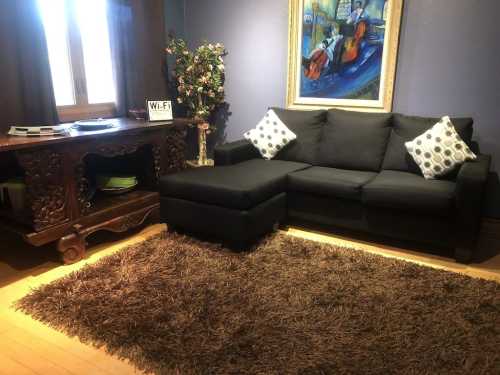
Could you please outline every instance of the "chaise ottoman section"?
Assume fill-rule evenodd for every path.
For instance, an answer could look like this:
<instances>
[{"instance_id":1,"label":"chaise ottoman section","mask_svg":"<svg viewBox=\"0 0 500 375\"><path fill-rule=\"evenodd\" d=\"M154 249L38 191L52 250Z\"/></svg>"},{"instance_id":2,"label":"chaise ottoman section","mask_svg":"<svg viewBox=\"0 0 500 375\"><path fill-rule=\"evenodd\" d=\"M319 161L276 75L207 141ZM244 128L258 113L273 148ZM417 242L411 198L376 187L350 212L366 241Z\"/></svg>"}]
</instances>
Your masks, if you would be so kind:
<instances>
[{"instance_id":1,"label":"chaise ottoman section","mask_svg":"<svg viewBox=\"0 0 500 375\"><path fill-rule=\"evenodd\" d=\"M308 168L309 164L277 160L269 161L261 159L253 159L236 164L212 168L203 168L193 169L162 177L160 183L161 218L168 224L196 233L212 236L231 242L251 242L267 232L272 231L274 225L286 218L286 186L288 173Z\"/></svg>"},{"instance_id":2,"label":"chaise ottoman section","mask_svg":"<svg viewBox=\"0 0 500 375\"><path fill-rule=\"evenodd\" d=\"M261 236L273 230L274 225L284 220L286 216L286 193L281 193L248 210L240 210L168 197L161 197L161 217L168 225L177 228L185 229L194 234L206 235L215 238L237 245L246 244L252 242Z\"/></svg>"}]
</instances>

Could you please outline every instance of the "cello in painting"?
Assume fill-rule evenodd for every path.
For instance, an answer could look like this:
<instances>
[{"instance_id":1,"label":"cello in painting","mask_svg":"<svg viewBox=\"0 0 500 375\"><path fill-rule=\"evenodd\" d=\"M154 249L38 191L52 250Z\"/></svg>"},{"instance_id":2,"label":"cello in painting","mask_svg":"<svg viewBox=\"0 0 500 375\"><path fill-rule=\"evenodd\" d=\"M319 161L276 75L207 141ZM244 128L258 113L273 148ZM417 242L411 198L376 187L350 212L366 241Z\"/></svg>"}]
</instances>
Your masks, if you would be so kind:
<instances>
[{"instance_id":1,"label":"cello in painting","mask_svg":"<svg viewBox=\"0 0 500 375\"><path fill-rule=\"evenodd\" d=\"M310 58L308 62L305 66L304 73L307 78L311 80L317 80L319 79L324 68L328 65L329 59L328 55L325 48L329 48L334 41L332 40L327 46L326 44L324 49L319 48L314 51Z\"/></svg>"},{"instance_id":2,"label":"cello in painting","mask_svg":"<svg viewBox=\"0 0 500 375\"><path fill-rule=\"evenodd\" d=\"M338 59L339 49L342 45L343 38L339 33L339 28L338 24L332 24L330 33L330 37L326 39L314 49L309 58L303 58L304 76L311 80L318 80L325 69L335 63Z\"/></svg>"},{"instance_id":3,"label":"cello in painting","mask_svg":"<svg viewBox=\"0 0 500 375\"><path fill-rule=\"evenodd\" d=\"M367 21L360 21L356 26L354 36L346 39L344 46L344 51L342 55L341 62L345 64L356 60L359 55L360 45L366 33L367 29Z\"/></svg>"}]
</instances>

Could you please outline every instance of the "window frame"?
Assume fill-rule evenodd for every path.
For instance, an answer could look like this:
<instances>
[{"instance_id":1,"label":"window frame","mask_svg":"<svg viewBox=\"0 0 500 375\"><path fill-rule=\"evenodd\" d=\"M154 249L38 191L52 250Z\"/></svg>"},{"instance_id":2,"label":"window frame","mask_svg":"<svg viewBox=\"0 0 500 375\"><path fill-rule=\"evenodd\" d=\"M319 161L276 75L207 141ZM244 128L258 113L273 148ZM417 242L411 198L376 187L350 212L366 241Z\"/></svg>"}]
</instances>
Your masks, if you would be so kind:
<instances>
[{"instance_id":1,"label":"window frame","mask_svg":"<svg viewBox=\"0 0 500 375\"><path fill-rule=\"evenodd\" d=\"M71 81L75 104L69 105L57 105L57 111L61 122L68 122L95 117L115 117L117 113L116 108L116 103L112 102L102 103L89 103L88 98L82 41L77 19L76 6L75 2L70 0L64 0L66 13L66 20L67 40L72 82Z\"/></svg>"}]
</instances>

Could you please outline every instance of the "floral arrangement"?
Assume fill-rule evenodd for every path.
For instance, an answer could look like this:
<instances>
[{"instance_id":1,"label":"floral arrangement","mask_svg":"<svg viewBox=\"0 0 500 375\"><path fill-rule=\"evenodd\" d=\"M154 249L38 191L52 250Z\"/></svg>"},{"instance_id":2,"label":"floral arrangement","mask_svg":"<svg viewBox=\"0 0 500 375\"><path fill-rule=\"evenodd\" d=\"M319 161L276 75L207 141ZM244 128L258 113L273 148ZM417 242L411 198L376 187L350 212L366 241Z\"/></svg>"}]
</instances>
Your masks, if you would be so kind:
<instances>
[{"instance_id":1,"label":"floral arrangement","mask_svg":"<svg viewBox=\"0 0 500 375\"><path fill-rule=\"evenodd\" d=\"M225 73L225 67L223 58L226 54L224 46L220 43L215 44L205 43L197 48L194 52L189 50L185 41L181 39L172 39L166 49L167 53L175 56L176 60L174 75L177 82L178 96L178 102L187 106L189 116L207 121L211 113L215 110L217 106L224 103L225 95L224 89Z\"/></svg>"}]
</instances>

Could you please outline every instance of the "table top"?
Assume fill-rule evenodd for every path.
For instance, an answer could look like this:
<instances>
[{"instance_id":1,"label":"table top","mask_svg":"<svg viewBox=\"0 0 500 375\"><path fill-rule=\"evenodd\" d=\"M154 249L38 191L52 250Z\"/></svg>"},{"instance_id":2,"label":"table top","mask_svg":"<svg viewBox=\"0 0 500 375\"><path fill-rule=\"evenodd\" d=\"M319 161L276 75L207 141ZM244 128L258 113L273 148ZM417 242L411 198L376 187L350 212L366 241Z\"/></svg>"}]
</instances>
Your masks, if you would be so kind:
<instances>
[{"instance_id":1,"label":"table top","mask_svg":"<svg viewBox=\"0 0 500 375\"><path fill-rule=\"evenodd\" d=\"M123 134L154 130L164 127L172 127L187 126L196 122L191 119L183 118L176 119L169 121L151 122L142 120L137 120L126 118L115 118L110 120L115 125L111 128L92 131L83 131L72 127L74 123L60 124L68 126L69 130L66 134L58 136L14 136L6 134L0 134L0 152L16 150L56 144L101 137L101 136L117 134L118 133Z\"/></svg>"}]
</instances>

